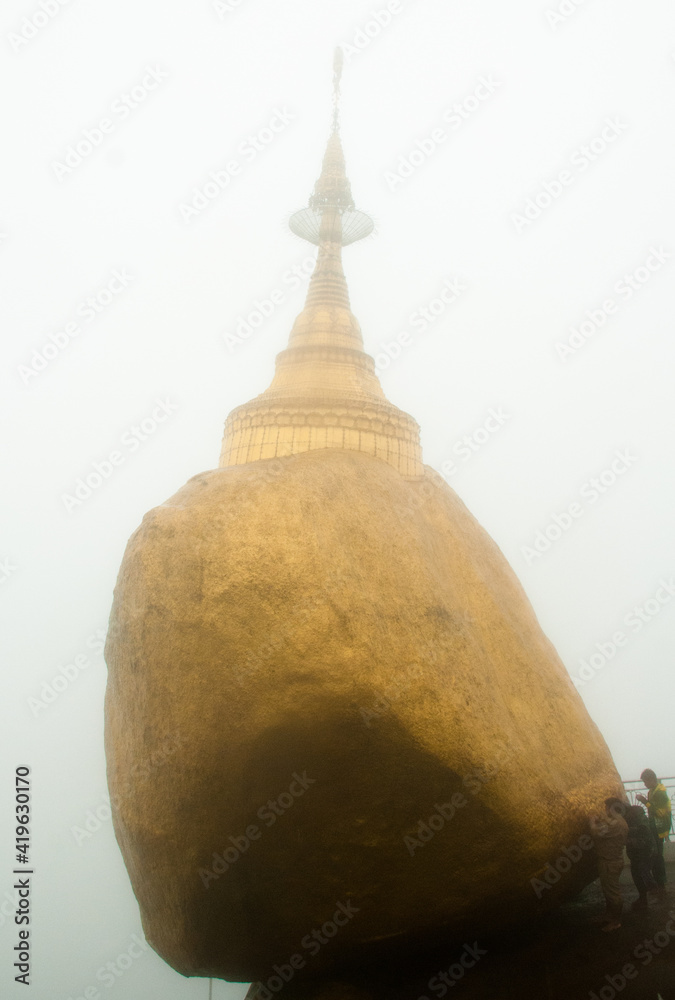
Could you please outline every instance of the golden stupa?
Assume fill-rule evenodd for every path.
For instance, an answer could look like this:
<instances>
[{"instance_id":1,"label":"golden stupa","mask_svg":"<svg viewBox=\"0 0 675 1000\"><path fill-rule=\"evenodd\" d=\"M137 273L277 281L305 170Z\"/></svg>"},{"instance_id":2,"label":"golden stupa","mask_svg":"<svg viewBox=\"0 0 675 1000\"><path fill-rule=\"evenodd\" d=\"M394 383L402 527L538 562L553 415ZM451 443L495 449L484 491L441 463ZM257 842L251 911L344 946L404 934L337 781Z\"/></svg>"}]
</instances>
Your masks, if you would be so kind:
<instances>
[{"instance_id":1,"label":"golden stupa","mask_svg":"<svg viewBox=\"0 0 675 1000\"><path fill-rule=\"evenodd\" d=\"M291 217L292 229L319 246L307 299L268 390L227 417L220 468L194 477L172 498L147 514L128 544L116 588L107 642L106 750L116 832L150 944L183 975L261 982L251 993L265 1000L283 986L284 997L365 996L359 989L325 988L325 982L356 980L354 970L416 951L440 936L451 942L541 910L576 892L596 875L591 854L585 847L586 814L623 788L606 746L501 552L442 478L422 463L418 425L385 399L350 305L341 259L342 247L371 231L368 218L356 211L345 172L336 107L327 153L309 208Z\"/></svg>"},{"instance_id":2,"label":"golden stupa","mask_svg":"<svg viewBox=\"0 0 675 1000\"><path fill-rule=\"evenodd\" d=\"M336 57L334 124L325 155L321 175L317 182L308 209L295 213L289 222L294 232L318 246L318 256L304 310L293 325L287 350L277 356L275 377L264 394L233 411L227 419L220 466L231 466L327 448L359 451L383 459L405 476L420 477L423 471L418 423L387 401L375 372L374 360L365 353L360 326L351 309L342 263L342 247L371 233L373 224L363 213L356 211L346 171L338 124L337 88L341 65Z\"/></svg>"}]
</instances>

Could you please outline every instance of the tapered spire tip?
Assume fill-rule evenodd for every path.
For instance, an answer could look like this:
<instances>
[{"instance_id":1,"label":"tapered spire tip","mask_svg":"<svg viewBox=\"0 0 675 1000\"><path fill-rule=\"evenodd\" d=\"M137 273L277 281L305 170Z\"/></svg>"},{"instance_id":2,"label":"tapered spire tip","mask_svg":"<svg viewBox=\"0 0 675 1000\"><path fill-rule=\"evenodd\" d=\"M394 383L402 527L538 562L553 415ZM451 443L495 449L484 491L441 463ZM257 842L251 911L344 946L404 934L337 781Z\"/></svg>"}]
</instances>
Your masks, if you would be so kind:
<instances>
[{"instance_id":1,"label":"tapered spire tip","mask_svg":"<svg viewBox=\"0 0 675 1000\"><path fill-rule=\"evenodd\" d=\"M336 47L334 55L333 98L333 130L336 131L339 127L339 113L340 89L342 74L344 63L344 53L342 47Z\"/></svg>"},{"instance_id":2,"label":"tapered spire tip","mask_svg":"<svg viewBox=\"0 0 675 1000\"><path fill-rule=\"evenodd\" d=\"M343 49L336 48L334 58L333 114L332 129L323 160L321 173L316 183L307 208L294 213L289 220L289 226L295 234L317 246L330 242L345 246L364 238L374 230L374 224L368 215L356 209L347 175L339 128L340 84L344 60Z\"/></svg>"}]
</instances>

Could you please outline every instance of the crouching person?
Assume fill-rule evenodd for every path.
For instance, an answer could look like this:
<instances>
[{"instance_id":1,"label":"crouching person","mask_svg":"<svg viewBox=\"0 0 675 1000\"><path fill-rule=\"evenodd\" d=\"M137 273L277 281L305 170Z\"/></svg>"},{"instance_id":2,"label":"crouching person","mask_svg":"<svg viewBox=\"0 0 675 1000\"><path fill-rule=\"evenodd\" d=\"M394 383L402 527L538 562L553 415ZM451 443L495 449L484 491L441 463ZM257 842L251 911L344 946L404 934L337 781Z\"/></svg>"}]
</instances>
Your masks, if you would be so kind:
<instances>
[{"instance_id":1,"label":"crouching person","mask_svg":"<svg viewBox=\"0 0 675 1000\"><path fill-rule=\"evenodd\" d=\"M605 899L606 907L602 930L608 932L620 928L621 924L620 919L623 908L623 900L620 883L620 877L624 867L624 850L628 835L628 828L625 818L626 804L615 797L606 799L604 816L593 815L589 817L590 830L597 856L601 888Z\"/></svg>"}]
</instances>

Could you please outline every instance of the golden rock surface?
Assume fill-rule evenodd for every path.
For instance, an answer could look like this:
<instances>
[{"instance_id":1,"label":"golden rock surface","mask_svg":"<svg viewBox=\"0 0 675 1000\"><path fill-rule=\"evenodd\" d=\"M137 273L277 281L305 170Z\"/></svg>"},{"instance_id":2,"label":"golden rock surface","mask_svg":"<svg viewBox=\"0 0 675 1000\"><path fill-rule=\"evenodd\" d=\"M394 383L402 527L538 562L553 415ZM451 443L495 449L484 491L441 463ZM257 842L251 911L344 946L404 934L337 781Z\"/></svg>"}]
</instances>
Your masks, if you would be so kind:
<instances>
[{"instance_id":1,"label":"golden rock surface","mask_svg":"<svg viewBox=\"0 0 675 1000\"><path fill-rule=\"evenodd\" d=\"M594 877L592 853L577 846L587 833L586 813L623 789L607 749L504 557L445 482L422 462L418 424L386 399L351 309L341 261L341 247L370 232L367 216L355 212L337 131L337 89L333 131L309 208L292 218L319 250L308 296L268 390L227 417L220 469L195 477L168 502L149 513L129 543L116 588L107 641L106 750L115 829L151 945L183 974L267 981L275 966L300 978L377 963L424 945L439 933L454 941L532 913L580 888Z\"/></svg>"},{"instance_id":2,"label":"golden rock surface","mask_svg":"<svg viewBox=\"0 0 675 1000\"><path fill-rule=\"evenodd\" d=\"M115 828L151 944L178 972L244 981L269 977L273 965L299 955L314 975L390 944L409 947L442 928L459 935L531 912L577 890L595 876L589 850L552 887L536 893L532 887L587 831L586 814L622 788L608 750L552 646L543 634L522 588L501 553L444 480L427 467L419 479L406 478L388 463L358 451L323 449L200 474L145 519L128 544L115 593L107 644L106 749ZM312 934L339 912L343 926L320 946Z\"/></svg>"}]
</instances>

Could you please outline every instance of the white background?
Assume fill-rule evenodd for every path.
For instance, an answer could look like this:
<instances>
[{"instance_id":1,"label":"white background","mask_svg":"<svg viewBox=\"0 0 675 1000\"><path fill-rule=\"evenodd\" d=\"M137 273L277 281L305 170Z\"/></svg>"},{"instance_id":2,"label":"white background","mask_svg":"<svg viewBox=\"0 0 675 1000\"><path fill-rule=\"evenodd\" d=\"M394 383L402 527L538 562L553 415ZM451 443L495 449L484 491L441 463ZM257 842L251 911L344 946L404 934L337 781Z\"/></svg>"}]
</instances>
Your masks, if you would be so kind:
<instances>
[{"instance_id":1,"label":"white background","mask_svg":"<svg viewBox=\"0 0 675 1000\"><path fill-rule=\"evenodd\" d=\"M305 205L317 175L329 126L333 47L350 44L343 85L343 139L355 199L377 222L376 236L344 251L353 307L373 356L407 329L414 339L381 374L387 396L421 423L425 462L437 469L454 460L450 483L505 552L571 675L619 630L627 641L580 689L624 779L635 778L644 766L673 775L673 600L665 600L639 629L625 620L673 577L673 329L675 11L670 0L586 0L555 24L556 0L405 0L384 29L358 34L383 5L351 0L243 0L234 8L168 0L70 1L27 41L19 33L41 8L24 0L6 0L2 7L0 246L4 348L0 388L5 409L0 599L3 621L1 896L12 886L12 783L17 764L33 768L33 1000L76 1000L89 985L114 999L207 997L205 981L184 980L149 951L108 989L95 976L141 932L138 912L109 820L77 844L73 830L106 801L101 717L106 667L95 651L126 542L146 511L169 497L192 475L217 465L224 419L231 409L265 389L305 293L284 283L284 273L312 253L284 225L291 212ZM627 471L539 556L523 552L625 448L636 458ZM232 158L243 163L241 173L189 223L180 207ZM286 291L284 303L246 341L230 351L224 338L277 288ZM447 140L392 191L386 175L438 126L446 127ZM446 278L461 278L467 291L422 333L409 318L436 297ZM609 297L619 308L564 361L555 346ZM88 498L68 509L62 497L115 449L124 461ZM0 982L3 995L24 996L11 967L15 930L6 905L0 928ZM54 165L106 116L115 128L61 180ZM510 419L467 462L453 449L500 406ZM267 124L277 108L294 117L272 143L247 163L237 149ZM91 323L78 312L82 302L106 286L116 268L134 277ZM629 299L615 285L646 262L652 246L672 255ZM495 91L454 130L443 115L474 92L482 77L493 77ZM566 168L573 181L525 226L514 217ZM147 66L167 75L124 119L111 111L112 103L147 79ZM160 398L177 409L133 450L122 437L151 414ZM38 372L25 372L54 334L79 319L79 334ZM55 677L80 654L88 663L50 705L35 706ZM582 170L579 149L601 134L608 117L620 123L620 134ZM244 997L246 986L216 983L213 996Z\"/></svg>"}]
</instances>

